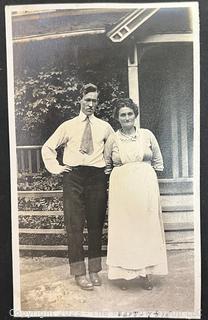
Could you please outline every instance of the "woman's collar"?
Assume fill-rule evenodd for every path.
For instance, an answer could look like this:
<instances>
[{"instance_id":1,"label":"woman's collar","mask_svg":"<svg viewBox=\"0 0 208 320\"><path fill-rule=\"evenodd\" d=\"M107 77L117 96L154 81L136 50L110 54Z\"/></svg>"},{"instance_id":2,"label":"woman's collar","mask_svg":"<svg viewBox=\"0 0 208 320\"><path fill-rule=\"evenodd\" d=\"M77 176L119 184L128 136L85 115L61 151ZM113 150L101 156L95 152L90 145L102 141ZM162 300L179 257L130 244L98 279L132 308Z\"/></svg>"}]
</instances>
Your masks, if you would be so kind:
<instances>
[{"instance_id":1,"label":"woman's collar","mask_svg":"<svg viewBox=\"0 0 208 320\"><path fill-rule=\"evenodd\" d=\"M118 131L120 135L121 140L134 140L132 141L136 140L139 134L139 128L137 127L135 127L135 131L134 134L130 135L125 134L122 130L123 129L119 129Z\"/></svg>"}]
</instances>

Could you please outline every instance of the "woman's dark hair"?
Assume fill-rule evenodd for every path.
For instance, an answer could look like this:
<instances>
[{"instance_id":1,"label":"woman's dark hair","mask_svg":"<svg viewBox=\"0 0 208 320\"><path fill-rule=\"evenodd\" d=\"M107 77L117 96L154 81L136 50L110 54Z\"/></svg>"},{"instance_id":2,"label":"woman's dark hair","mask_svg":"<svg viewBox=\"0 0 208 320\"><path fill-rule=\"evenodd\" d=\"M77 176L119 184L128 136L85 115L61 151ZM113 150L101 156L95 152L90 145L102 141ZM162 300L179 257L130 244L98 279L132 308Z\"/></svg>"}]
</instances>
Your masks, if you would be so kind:
<instances>
[{"instance_id":1,"label":"woman's dark hair","mask_svg":"<svg viewBox=\"0 0 208 320\"><path fill-rule=\"evenodd\" d=\"M115 102L115 106L113 115L114 119L118 120L119 113L120 109L124 107L128 107L128 108L132 109L135 115L135 117L137 117L139 113L139 107L131 100L133 99L127 98L120 98L122 99L117 99Z\"/></svg>"}]
</instances>

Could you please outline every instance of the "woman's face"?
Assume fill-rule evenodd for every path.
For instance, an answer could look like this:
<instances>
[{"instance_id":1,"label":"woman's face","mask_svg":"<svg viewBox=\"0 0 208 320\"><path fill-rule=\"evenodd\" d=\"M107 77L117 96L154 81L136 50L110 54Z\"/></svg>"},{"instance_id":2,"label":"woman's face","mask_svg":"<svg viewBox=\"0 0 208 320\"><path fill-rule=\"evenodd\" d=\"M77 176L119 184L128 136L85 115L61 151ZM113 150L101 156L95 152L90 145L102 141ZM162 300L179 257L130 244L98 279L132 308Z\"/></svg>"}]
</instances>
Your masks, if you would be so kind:
<instances>
[{"instance_id":1,"label":"woman's face","mask_svg":"<svg viewBox=\"0 0 208 320\"><path fill-rule=\"evenodd\" d=\"M130 129L134 126L135 120L135 114L133 110L131 108L127 107L122 107L119 111L118 117L118 121L119 121L122 128L123 129Z\"/></svg>"}]
</instances>

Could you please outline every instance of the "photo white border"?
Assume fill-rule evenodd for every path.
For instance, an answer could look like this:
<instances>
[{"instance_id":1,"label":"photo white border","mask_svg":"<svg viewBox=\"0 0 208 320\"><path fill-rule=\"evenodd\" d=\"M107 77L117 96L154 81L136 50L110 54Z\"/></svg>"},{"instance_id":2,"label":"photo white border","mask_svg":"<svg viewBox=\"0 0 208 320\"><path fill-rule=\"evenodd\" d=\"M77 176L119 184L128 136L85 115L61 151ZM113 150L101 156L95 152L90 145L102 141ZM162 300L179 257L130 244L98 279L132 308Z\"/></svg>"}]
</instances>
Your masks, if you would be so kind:
<instances>
[{"instance_id":1,"label":"photo white border","mask_svg":"<svg viewBox=\"0 0 208 320\"><path fill-rule=\"evenodd\" d=\"M75 3L65 4L56 4L10 5L5 7L6 17L6 33L7 55L8 94L9 118L10 159L11 185L11 204L12 226L12 248L13 270L13 294L14 308L10 312L11 315L17 317L67 317L71 316L76 317L102 317L113 318L118 317L127 318L131 317L170 318L178 318L199 319L201 315L201 254L200 219L200 76L199 41L199 5L197 1L192 2L178 2L138 3L85 3L79 4ZM179 8L188 7L192 8L193 16L194 72L194 97L193 101L194 107L194 179L194 255L195 280L194 291L195 296L194 303L195 312L180 312L172 311L162 312L158 311L146 312L81 312L59 311L21 311L20 278L20 264L18 226L18 209L17 186L17 167L16 144L15 121L14 88L14 74L12 34L12 11L23 11L27 10L27 15L31 10L31 14L34 10L83 9L98 9L105 8L129 9L133 8L137 9L142 8L159 8Z\"/></svg>"},{"instance_id":2,"label":"photo white border","mask_svg":"<svg viewBox=\"0 0 208 320\"><path fill-rule=\"evenodd\" d=\"M194 290L195 296L194 303L195 303L194 307L197 313L201 316L201 237L200 218L201 214L200 209L200 45L199 47L200 41L199 36L200 32L199 28L200 24L199 17L199 8L197 5L193 11L193 62L194 66L193 71L193 104L194 126L194 150L193 159L194 177L193 181L194 201L194 257L195 279L195 286Z\"/></svg>"},{"instance_id":3,"label":"photo white border","mask_svg":"<svg viewBox=\"0 0 208 320\"><path fill-rule=\"evenodd\" d=\"M6 9L6 39L7 61L7 75L8 109L9 133L9 140L10 162L10 176L11 198L11 203L12 241L12 259L13 281L13 304L15 310L21 310L20 277L20 270L19 247L19 242L18 211L18 205L17 182L17 163L16 148L15 115L14 90L14 71L13 54L12 31L12 20L11 16L12 10L8 10L9 6Z\"/></svg>"}]
</instances>

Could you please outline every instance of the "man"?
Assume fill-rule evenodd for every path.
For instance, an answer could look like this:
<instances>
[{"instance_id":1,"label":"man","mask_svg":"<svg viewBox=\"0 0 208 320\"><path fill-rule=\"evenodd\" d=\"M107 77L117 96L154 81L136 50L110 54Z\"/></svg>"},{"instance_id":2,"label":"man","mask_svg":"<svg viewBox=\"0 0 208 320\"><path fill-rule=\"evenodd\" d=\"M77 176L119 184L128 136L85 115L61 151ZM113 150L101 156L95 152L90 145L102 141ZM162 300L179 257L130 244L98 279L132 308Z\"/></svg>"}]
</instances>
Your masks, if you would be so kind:
<instances>
[{"instance_id":1,"label":"man","mask_svg":"<svg viewBox=\"0 0 208 320\"><path fill-rule=\"evenodd\" d=\"M77 285L85 290L93 290L93 287L101 285L101 280L97 273L101 270L101 242L102 230L105 217L107 197L106 185L107 181L104 171L105 164L103 156L105 142L113 130L108 123L94 116L94 112L97 105L98 97L97 87L91 83L83 87L81 91L82 97L80 115L61 124L50 138L46 142L42 148L42 154L43 160L48 171L54 174L63 174L64 219L68 238L68 243L70 270L71 275L74 275ZM85 221L87 222L88 234L88 262L89 280L86 276L86 268L84 260L83 239L83 232ZM59 145L64 145L63 166L58 163L56 149Z\"/></svg>"}]
</instances>

